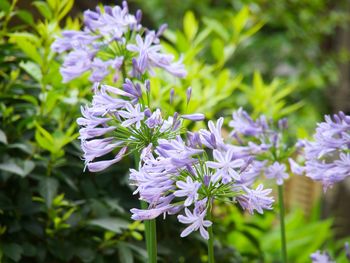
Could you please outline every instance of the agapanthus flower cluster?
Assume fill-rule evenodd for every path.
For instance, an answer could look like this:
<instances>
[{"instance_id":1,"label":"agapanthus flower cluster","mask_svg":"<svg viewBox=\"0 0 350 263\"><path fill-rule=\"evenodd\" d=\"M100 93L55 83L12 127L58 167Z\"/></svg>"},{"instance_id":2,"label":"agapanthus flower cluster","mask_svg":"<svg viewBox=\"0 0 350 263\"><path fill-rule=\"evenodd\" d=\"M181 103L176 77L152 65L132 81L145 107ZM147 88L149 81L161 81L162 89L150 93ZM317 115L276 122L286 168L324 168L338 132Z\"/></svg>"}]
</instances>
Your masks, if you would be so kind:
<instances>
[{"instance_id":1,"label":"agapanthus flower cluster","mask_svg":"<svg viewBox=\"0 0 350 263\"><path fill-rule=\"evenodd\" d=\"M64 59L64 63L60 70L63 77L63 82L67 82L78 77L87 72L88 72L90 82L101 82L107 78L116 83L122 73L126 79L126 75L135 77L139 77L147 72L153 74L155 68L161 68L178 77L184 77L186 72L181 61L175 62L172 55L163 53L161 45L159 43L159 38L167 27L163 24L158 31L148 30L141 25L142 12L138 10L135 15L129 13L127 2L125 0L121 6L98 6L95 11L88 10L84 12L84 28L80 31L69 30L62 33L62 37L57 38L52 45L52 49L59 53L68 52Z\"/></svg>"},{"instance_id":2,"label":"agapanthus flower cluster","mask_svg":"<svg viewBox=\"0 0 350 263\"><path fill-rule=\"evenodd\" d=\"M232 119L228 125L233 128L231 135L244 152L253 156L255 159L249 169L250 175L250 182L254 181L256 177L264 174L266 178L275 180L277 185L282 185L285 179L289 178L287 170L288 168L285 163L287 159L293 151L293 147L291 147L287 144L284 131L287 129L287 120L283 119L279 120L276 125L272 120L268 120L264 115L262 115L254 121L247 112L241 108L232 114ZM291 169L293 165L291 162Z\"/></svg>"},{"instance_id":3,"label":"agapanthus flower cluster","mask_svg":"<svg viewBox=\"0 0 350 263\"><path fill-rule=\"evenodd\" d=\"M264 209L272 209L273 198L269 196L271 189L264 189L262 184L255 187L245 184L250 177L253 161L249 153L242 151L240 147L225 142L221 130L224 118L220 118L215 125L211 120L208 124L208 129L203 129L196 133L188 132L186 139L179 136L170 140L162 139L158 140L158 144L153 153L150 149L144 154L140 169L131 169L130 176L132 184L136 186L135 194L139 194L141 199L148 203L149 207L145 210L137 209L132 209L132 218L136 220L144 220L153 219L159 216L177 214L178 221L186 225L180 236L184 237L197 230L205 240L209 238L207 228L213 224L208 218L214 200L237 202L245 209L252 213L256 211L263 214Z\"/></svg>"},{"instance_id":4,"label":"agapanthus flower cluster","mask_svg":"<svg viewBox=\"0 0 350 263\"><path fill-rule=\"evenodd\" d=\"M175 62L172 55L162 53L159 38L166 28L164 24L157 32L146 29L140 24L141 18L141 11L137 11L136 15L129 14L127 3L123 2L123 6L111 6L97 7L95 12L88 10L84 12L84 29L80 31L65 31L62 38L58 38L52 45L53 50L60 52L67 52L61 70L62 75L65 82L78 77L86 72L90 72L90 79L93 84L93 96L91 104L81 107L82 117L76 120L81 127L80 131L81 146L84 153L85 166L92 172L99 172L120 161L129 152L140 152L149 145L156 145L161 138L171 139L181 132L181 125L182 119L197 121L205 119L203 114L188 114L180 115L176 113L169 114L163 112L156 105L152 105L149 76L154 74L154 68L162 68L176 77L184 77L186 72L181 61ZM107 161L105 155L111 156Z\"/></svg>"},{"instance_id":5,"label":"agapanthus flower cluster","mask_svg":"<svg viewBox=\"0 0 350 263\"><path fill-rule=\"evenodd\" d=\"M350 116L346 116L342 111L337 114L333 114L333 119L330 115L325 116L325 122L318 123L316 130L316 132L313 137L313 141L303 141L305 161L305 174L312 179L323 183L324 189L325 191L335 183L339 182L350 176Z\"/></svg>"}]
</instances>

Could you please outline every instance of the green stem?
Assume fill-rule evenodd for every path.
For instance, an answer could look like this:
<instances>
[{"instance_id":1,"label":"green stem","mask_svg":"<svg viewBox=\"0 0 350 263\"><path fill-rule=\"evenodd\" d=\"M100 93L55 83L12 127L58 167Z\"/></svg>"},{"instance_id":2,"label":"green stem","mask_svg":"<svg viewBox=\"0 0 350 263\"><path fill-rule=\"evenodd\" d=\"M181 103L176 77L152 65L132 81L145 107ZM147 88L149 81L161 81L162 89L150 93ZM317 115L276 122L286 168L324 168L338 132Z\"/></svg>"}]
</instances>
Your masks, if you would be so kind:
<instances>
[{"instance_id":1,"label":"green stem","mask_svg":"<svg viewBox=\"0 0 350 263\"><path fill-rule=\"evenodd\" d=\"M157 249L156 228L156 221L157 220L154 219L150 220L145 220L144 222L145 230L145 234L146 246L148 257L148 263L156 263L157 261ZM138 169L139 167L139 161L140 157L138 153L135 153L135 165ZM141 208L144 209L148 209L148 205L145 201L141 201Z\"/></svg>"},{"instance_id":2,"label":"green stem","mask_svg":"<svg viewBox=\"0 0 350 263\"><path fill-rule=\"evenodd\" d=\"M211 225L210 227L208 227L209 238L208 241L208 263L213 263L215 262L214 255L214 237L212 227ZM207 219L211 221L212 221L211 207L209 207L208 210Z\"/></svg>"},{"instance_id":3,"label":"green stem","mask_svg":"<svg viewBox=\"0 0 350 263\"><path fill-rule=\"evenodd\" d=\"M284 220L285 214L284 200L283 193L283 185L279 185L278 188L279 207L280 209L280 219L281 237L281 247L282 261L283 263L287 263L287 250L286 243L285 224L285 218Z\"/></svg>"}]
</instances>

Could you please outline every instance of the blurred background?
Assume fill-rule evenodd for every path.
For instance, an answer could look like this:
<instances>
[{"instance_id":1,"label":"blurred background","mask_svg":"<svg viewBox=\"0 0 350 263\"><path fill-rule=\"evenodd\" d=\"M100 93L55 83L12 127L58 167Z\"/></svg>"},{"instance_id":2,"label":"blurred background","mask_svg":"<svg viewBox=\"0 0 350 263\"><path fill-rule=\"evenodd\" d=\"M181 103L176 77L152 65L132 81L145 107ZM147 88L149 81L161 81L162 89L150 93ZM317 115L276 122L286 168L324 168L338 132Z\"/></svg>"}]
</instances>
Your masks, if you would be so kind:
<instances>
[{"instance_id":1,"label":"blurred background","mask_svg":"<svg viewBox=\"0 0 350 263\"><path fill-rule=\"evenodd\" d=\"M80 114L80 106L91 99L91 88L86 78L62 84L59 68L63 58L49 50L52 42L65 29L81 29L83 10L93 9L99 4L121 4L121 1L69 0L56 1L0 0L0 262L145 262L146 254L143 241L143 223L131 221L129 209L139 204L128 183L128 170L134 163L131 157L103 173L95 174L84 172L75 120ZM143 24L150 28L157 28L165 22L169 26L162 40L163 48L177 56L182 55L189 74L183 81L174 82L161 75L151 80L153 95L163 107L168 107L169 90L175 88L175 106L179 111L204 112L209 120L225 115L228 121L233 110L243 107L255 117L263 114L274 119L288 116L290 139L311 137L317 123L323 119L323 115L343 111L350 114L350 0L190 0L186 1L162 0L129 0L129 10L134 14L138 8L143 10ZM309 255L319 249L325 249L338 262L345 262L344 241L350 241L350 180L344 181L323 194L321 186L305 177L292 176L286 187L288 257L290 262L310 262ZM245 214L238 208L219 203L215 206L216 262L279 262L279 225L274 212L251 216ZM175 218L158 219L159 262L206 262L206 243L197 235L183 239L179 238L179 225ZM193 90L191 102L187 109L185 91L190 85Z\"/></svg>"}]
</instances>

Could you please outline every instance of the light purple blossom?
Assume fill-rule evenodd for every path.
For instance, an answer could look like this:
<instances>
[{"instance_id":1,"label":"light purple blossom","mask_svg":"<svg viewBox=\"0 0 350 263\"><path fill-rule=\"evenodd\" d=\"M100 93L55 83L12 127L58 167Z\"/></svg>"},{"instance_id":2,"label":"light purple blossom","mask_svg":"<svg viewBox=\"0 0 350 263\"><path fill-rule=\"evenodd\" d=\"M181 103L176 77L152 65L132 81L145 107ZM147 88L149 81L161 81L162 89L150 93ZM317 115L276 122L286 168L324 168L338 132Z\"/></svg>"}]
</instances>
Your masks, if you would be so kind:
<instances>
[{"instance_id":1,"label":"light purple blossom","mask_svg":"<svg viewBox=\"0 0 350 263\"><path fill-rule=\"evenodd\" d=\"M303 175L305 172L305 167L304 167L300 165L295 161L291 158L288 159L290 166L290 168L293 174L299 175Z\"/></svg>"},{"instance_id":2,"label":"light purple blossom","mask_svg":"<svg viewBox=\"0 0 350 263\"><path fill-rule=\"evenodd\" d=\"M261 116L256 122L252 120L248 113L241 108L240 109L232 113L232 121L230 121L229 126L233 128L233 134L238 133L247 136L257 136L261 135L268 126L266 120L264 116Z\"/></svg>"},{"instance_id":3,"label":"light purple blossom","mask_svg":"<svg viewBox=\"0 0 350 263\"><path fill-rule=\"evenodd\" d=\"M131 103L126 103L125 108L125 110L120 110L119 109L118 114L125 120L120 124L125 127L129 127L130 125L135 124L137 129L139 129L141 126L141 122L144 118L144 114L145 113L141 112L141 106L140 104L136 104L134 107Z\"/></svg>"},{"instance_id":4,"label":"light purple blossom","mask_svg":"<svg viewBox=\"0 0 350 263\"><path fill-rule=\"evenodd\" d=\"M160 109L157 109L156 111L152 113L152 114L145 122L148 127L152 129L161 125L162 125L163 121L162 116Z\"/></svg>"},{"instance_id":5,"label":"light purple blossom","mask_svg":"<svg viewBox=\"0 0 350 263\"><path fill-rule=\"evenodd\" d=\"M176 190L173 194L177 197L187 197L184 203L184 206L188 207L198 199L198 194L197 192L199 188L201 185L201 183L192 180L192 179L189 175L186 179L186 182L181 181L177 181L176 184L176 186L181 190Z\"/></svg>"},{"instance_id":6,"label":"light purple blossom","mask_svg":"<svg viewBox=\"0 0 350 263\"><path fill-rule=\"evenodd\" d=\"M60 72L63 78L64 83L68 82L73 79L78 77L91 68L92 60L94 53L90 51L81 49L77 49L79 50L75 50L68 54L60 70Z\"/></svg>"},{"instance_id":7,"label":"light purple blossom","mask_svg":"<svg viewBox=\"0 0 350 263\"><path fill-rule=\"evenodd\" d=\"M188 208L185 208L185 215L178 215L178 221L184 224L189 224L189 226L183 230L180 236L184 237L188 236L192 232L200 230L200 233L203 238L207 240L209 239L209 235L206 229L205 228L212 226L212 222L208 220L205 220L206 212L208 211L204 208L203 210L203 202L199 201L195 204L196 205L192 213Z\"/></svg>"},{"instance_id":8,"label":"light purple blossom","mask_svg":"<svg viewBox=\"0 0 350 263\"><path fill-rule=\"evenodd\" d=\"M246 193L237 197L237 199L242 208L248 210L249 214L253 214L255 209L258 213L263 214L263 209L271 210L274 200L272 197L268 196L272 191L271 189L263 189L263 185L261 183L255 190L253 189L249 189L248 187L242 186L242 190Z\"/></svg>"},{"instance_id":9,"label":"light purple blossom","mask_svg":"<svg viewBox=\"0 0 350 263\"><path fill-rule=\"evenodd\" d=\"M205 115L200 113L195 113L193 114L189 114L181 115L181 118L194 121L201 121L205 119Z\"/></svg>"},{"instance_id":10,"label":"light purple blossom","mask_svg":"<svg viewBox=\"0 0 350 263\"><path fill-rule=\"evenodd\" d=\"M207 147L211 149L224 149L227 147L225 146L221 131L224 119L222 117L217 120L216 126L212 121L208 121L208 125L209 131L202 128L199 132L201 136L202 140L202 143Z\"/></svg>"},{"instance_id":11,"label":"light purple blossom","mask_svg":"<svg viewBox=\"0 0 350 263\"><path fill-rule=\"evenodd\" d=\"M213 168L216 169L216 173L214 174L213 179L216 183L221 177L223 183L225 184L230 182L233 180L239 180L241 179L238 171L245 163L246 162L242 159L235 159L234 152L235 151L231 148L225 153L223 153L217 150L213 150L213 156L215 161L207 161L206 163L209 168Z\"/></svg>"},{"instance_id":12,"label":"light purple blossom","mask_svg":"<svg viewBox=\"0 0 350 263\"><path fill-rule=\"evenodd\" d=\"M282 164L278 162L274 162L274 163L266 168L265 173L266 178L271 179L275 179L278 186L279 185L283 185L283 181L289 177L288 173L286 173L286 168L285 164Z\"/></svg>"},{"instance_id":13,"label":"light purple blossom","mask_svg":"<svg viewBox=\"0 0 350 263\"><path fill-rule=\"evenodd\" d=\"M307 176L314 180L323 182L324 190L325 191L335 183L342 181L350 175L350 157L349 153L350 143L350 117L341 112L334 114L332 119L331 116L325 116L325 122L319 123L312 142L304 141L305 160L305 166L306 176Z\"/></svg>"},{"instance_id":14,"label":"light purple blossom","mask_svg":"<svg viewBox=\"0 0 350 263\"><path fill-rule=\"evenodd\" d=\"M136 36L136 44L127 44L127 50L138 53L138 57L136 60L136 65L133 65L138 68L136 70L143 74L148 70L153 76L154 74L153 68L156 67L162 68L166 70L174 75L178 77L183 77L186 75L186 71L185 71L182 63L180 62L177 64L173 64L173 55L161 54L161 45L154 45L153 42L155 37L154 33L148 33L144 39L139 35Z\"/></svg>"},{"instance_id":15,"label":"light purple blossom","mask_svg":"<svg viewBox=\"0 0 350 263\"><path fill-rule=\"evenodd\" d=\"M99 172L104 170L114 164L120 161L124 155L127 149L127 147L123 147L118 153L112 160L101 161L91 162L87 164L87 166L90 172Z\"/></svg>"}]
</instances>

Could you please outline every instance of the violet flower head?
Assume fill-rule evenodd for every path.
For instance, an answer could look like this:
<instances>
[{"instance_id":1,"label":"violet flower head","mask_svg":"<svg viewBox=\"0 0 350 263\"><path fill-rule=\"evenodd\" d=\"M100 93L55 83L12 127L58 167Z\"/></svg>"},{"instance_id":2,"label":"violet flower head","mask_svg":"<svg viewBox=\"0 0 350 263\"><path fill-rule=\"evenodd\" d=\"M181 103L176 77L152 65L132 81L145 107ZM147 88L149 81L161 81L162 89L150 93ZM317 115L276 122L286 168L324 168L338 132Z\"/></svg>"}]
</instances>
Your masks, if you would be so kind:
<instances>
[{"instance_id":1,"label":"violet flower head","mask_svg":"<svg viewBox=\"0 0 350 263\"><path fill-rule=\"evenodd\" d=\"M266 168L265 173L266 178L271 179L275 179L278 186L279 185L283 185L283 181L289 177L288 173L286 173L286 167L285 165L278 162L274 162L273 164Z\"/></svg>"},{"instance_id":2,"label":"violet flower head","mask_svg":"<svg viewBox=\"0 0 350 263\"><path fill-rule=\"evenodd\" d=\"M263 116L258 120L256 122L252 120L252 119L248 114L248 113L241 108L240 109L232 113L232 120L230 121L229 126L233 128L233 133L238 133L247 136L256 136L256 137L260 135L264 132L264 130L268 128L267 123L264 117Z\"/></svg>"},{"instance_id":3,"label":"violet flower head","mask_svg":"<svg viewBox=\"0 0 350 263\"><path fill-rule=\"evenodd\" d=\"M209 239L209 235L206 229L205 228L212 226L212 222L208 220L205 220L205 218L207 210L203 208L203 201L205 202L207 201L202 200L202 202L200 201L196 203L193 212L192 212L187 208L185 208L185 215L178 215L178 221L184 224L189 224L189 226L183 230L180 236L182 237L186 237L187 236L191 233L195 231L200 230L200 233L203 238L207 240Z\"/></svg>"},{"instance_id":4,"label":"violet flower head","mask_svg":"<svg viewBox=\"0 0 350 263\"><path fill-rule=\"evenodd\" d=\"M212 168L216 169L216 172L212 179L217 182L220 178L224 184L232 181L233 180L239 180L241 179L238 171L245 163L246 162L242 159L236 159L234 155L234 151L231 147L226 153L223 153L217 150L213 150L213 156L215 161L207 161L206 165L210 168Z\"/></svg>"},{"instance_id":5,"label":"violet flower head","mask_svg":"<svg viewBox=\"0 0 350 263\"><path fill-rule=\"evenodd\" d=\"M341 112L337 114L333 115L333 119L331 116L325 116L325 122L319 123L313 138L313 142L305 141L304 143L305 159L305 166L306 176L307 176L314 180L323 182L324 190L325 191L336 183L342 181L350 175L350 157L349 153L350 145L350 117Z\"/></svg>"},{"instance_id":6,"label":"violet flower head","mask_svg":"<svg viewBox=\"0 0 350 263\"><path fill-rule=\"evenodd\" d=\"M245 193L237 198L239 203L242 207L242 208L248 210L249 214L253 214L255 209L258 213L263 214L263 209L271 210L274 200L272 197L268 196L272 191L271 189L263 189L263 185L261 184L254 190L255 189L250 189L244 186L242 188Z\"/></svg>"},{"instance_id":7,"label":"violet flower head","mask_svg":"<svg viewBox=\"0 0 350 263\"><path fill-rule=\"evenodd\" d=\"M166 26L161 26L157 32L147 30L141 24L142 13L139 9L135 15L130 13L126 2L123 2L122 6L111 6L97 7L95 11L90 10L84 11L84 28L80 31L67 30L62 32L62 37L57 37L51 47L53 51L63 54L64 52L68 52L64 57L64 62L60 70L64 82L68 82L83 75L88 71L90 75L89 79L92 83L106 81L109 75L113 75L113 81L117 82L121 76L126 80L128 74L132 76L140 79L148 74L153 74L155 67L162 69L177 77L183 77L187 74L181 59L175 62L173 56L162 52L159 38L166 28ZM125 61L117 58L128 58ZM114 48L117 44L118 48Z\"/></svg>"},{"instance_id":8,"label":"violet flower head","mask_svg":"<svg viewBox=\"0 0 350 263\"><path fill-rule=\"evenodd\" d=\"M175 191L174 194L177 197L187 197L184 203L184 206L188 207L198 199L198 194L197 192L199 188L201 185L202 184L198 182L194 182L191 177L188 176L186 179L186 182L180 181L179 180L176 184L177 186L180 190Z\"/></svg>"},{"instance_id":9,"label":"violet flower head","mask_svg":"<svg viewBox=\"0 0 350 263\"><path fill-rule=\"evenodd\" d=\"M139 129L141 126L141 122L144 118L144 114L141 110L141 106L140 104L136 104L134 107L132 104L128 103L125 106L125 110L122 110L118 111L119 116L121 116L124 120L121 124L122 126L127 127L128 127L133 124L136 124L136 128Z\"/></svg>"},{"instance_id":10,"label":"violet flower head","mask_svg":"<svg viewBox=\"0 0 350 263\"><path fill-rule=\"evenodd\" d=\"M206 228L212 225L211 221L207 219L207 213L210 212L215 199L237 202L252 214L255 210L262 214L264 209L271 209L274 200L269 195L272 189L264 189L261 184L255 189L248 188L252 180L265 166L265 162L254 161L250 155L245 152L241 153L235 145L226 144L221 136L221 126L224 119L220 119L215 127L213 122L208 123L210 131L202 130L198 133L187 132L187 139L183 139L179 134L175 139L158 139L154 153L147 151L147 157L141 159L139 171L131 169L130 174L131 184L136 187L135 193L139 194L141 199L149 204L149 208L145 210L132 210L133 214L132 218L142 220L168 214L178 214L178 220L182 223L188 225L180 236L184 237L198 230L204 239L209 238ZM215 143L208 143L208 136L214 137ZM216 139L220 144L217 148ZM185 214L180 214L183 209ZM207 143L210 146L205 149ZM175 115L173 119L179 118Z\"/></svg>"}]
</instances>

